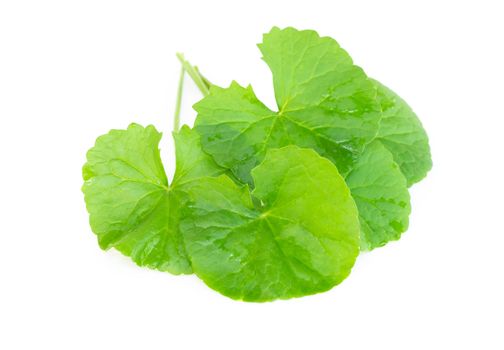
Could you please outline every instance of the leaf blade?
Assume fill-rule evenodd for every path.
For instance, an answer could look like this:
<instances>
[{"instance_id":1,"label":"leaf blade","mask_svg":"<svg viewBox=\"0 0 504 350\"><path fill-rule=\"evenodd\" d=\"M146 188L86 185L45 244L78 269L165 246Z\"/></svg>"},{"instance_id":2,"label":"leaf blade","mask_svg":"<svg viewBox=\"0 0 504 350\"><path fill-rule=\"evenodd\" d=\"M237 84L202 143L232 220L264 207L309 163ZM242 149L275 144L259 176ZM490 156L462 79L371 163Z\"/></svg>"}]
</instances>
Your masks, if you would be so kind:
<instances>
[{"instance_id":1,"label":"leaf blade","mask_svg":"<svg viewBox=\"0 0 504 350\"><path fill-rule=\"evenodd\" d=\"M185 242L196 274L210 287L231 298L249 301L265 301L291 298L324 291L339 283L348 275L358 253L359 237L359 226L356 207L343 180L334 165L311 150L303 150L295 146L289 146L281 149L268 151L265 160L252 171L256 185L253 195L265 205L260 208L255 208L247 186L239 187L226 177L204 179L189 191L192 201L185 214L186 218L182 221ZM313 215L315 210L324 211L328 214L317 218Z\"/></svg>"},{"instance_id":2,"label":"leaf blade","mask_svg":"<svg viewBox=\"0 0 504 350\"><path fill-rule=\"evenodd\" d=\"M186 203L187 198L184 191L199 177L218 174L224 171L213 162L211 158L202 152L197 133L185 127L173 135L178 149L175 180L170 187L161 160L158 146L162 135L153 126L143 127L137 124L132 124L125 130L113 130L107 134L99 137L94 147L88 152L87 161L83 169L85 202L90 216L90 225L97 238L102 249L114 248L132 259L137 265L177 274L186 274L192 272L179 229L180 210Z\"/></svg>"},{"instance_id":3,"label":"leaf blade","mask_svg":"<svg viewBox=\"0 0 504 350\"><path fill-rule=\"evenodd\" d=\"M393 159L392 154L376 139L367 148L345 180L350 189L359 211L361 226L361 249L370 250L384 245L390 241L399 239L402 233L408 229L408 220L411 209L410 200L406 179Z\"/></svg>"},{"instance_id":4,"label":"leaf blade","mask_svg":"<svg viewBox=\"0 0 504 350\"><path fill-rule=\"evenodd\" d=\"M424 178L432 167L432 162L428 136L420 121L409 105L400 97L394 92L379 82L374 80L378 93L377 97L383 111L383 115L377 137L382 143L393 155L395 160L401 169L407 180L409 187Z\"/></svg>"},{"instance_id":5,"label":"leaf blade","mask_svg":"<svg viewBox=\"0 0 504 350\"><path fill-rule=\"evenodd\" d=\"M313 31L299 31L292 28L281 29L273 28L271 32L265 35L263 42L259 46L265 60L271 68L279 112L273 112L260 102L250 87L244 88L234 82L227 89L213 88L209 95L194 106L198 114L195 125L197 131L201 134L203 147L220 165L231 169L238 179L251 185L250 170L262 160L266 149L286 146L292 144L307 148L312 148L335 163L342 174L346 174L365 147L377 134L381 110L375 99L375 87L359 67L355 66L348 55L335 40L319 36ZM283 50L294 41L297 47Z\"/></svg>"}]
</instances>

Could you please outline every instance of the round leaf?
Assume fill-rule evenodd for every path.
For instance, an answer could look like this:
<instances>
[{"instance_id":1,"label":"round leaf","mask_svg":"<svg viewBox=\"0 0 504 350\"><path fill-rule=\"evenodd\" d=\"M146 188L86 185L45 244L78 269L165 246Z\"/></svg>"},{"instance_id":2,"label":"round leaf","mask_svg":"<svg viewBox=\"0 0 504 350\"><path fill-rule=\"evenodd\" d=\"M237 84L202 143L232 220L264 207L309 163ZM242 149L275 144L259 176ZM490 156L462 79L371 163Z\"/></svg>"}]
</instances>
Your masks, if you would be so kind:
<instances>
[{"instance_id":1,"label":"round leaf","mask_svg":"<svg viewBox=\"0 0 504 350\"><path fill-rule=\"evenodd\" d=\"M190 189L191 204L186 208L182 225L185 244L195 273L210 287L231 298L249 301L265 301L291 298L326 291L343 280L350 272L359 251L359 224L356 206L344 181L333 164L313 151L292 146L269 150L263 162L252 171L255 187L251 197L248 186L240 187L225 176L203 179Z\"/></svg>"}]
</instances>

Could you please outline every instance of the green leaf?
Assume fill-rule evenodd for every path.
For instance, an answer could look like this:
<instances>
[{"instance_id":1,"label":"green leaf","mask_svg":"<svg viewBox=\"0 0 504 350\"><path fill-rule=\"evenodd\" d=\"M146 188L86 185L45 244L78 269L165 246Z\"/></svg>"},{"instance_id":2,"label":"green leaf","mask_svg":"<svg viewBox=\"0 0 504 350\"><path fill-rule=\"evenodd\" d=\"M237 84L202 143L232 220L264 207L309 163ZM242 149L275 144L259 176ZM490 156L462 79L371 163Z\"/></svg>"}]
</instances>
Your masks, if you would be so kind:
<instances>
[{"instance_id":1,"label":"green leaf","mask_svg":"<svg viewBox=\"0 0 504 350\"><path fill-rule=\"evenodd\" d=\"M359 224L356 206L344 181L333 164L313 151L292 146L269 150L263 162L252 171L255 188L251 195L247 186L240 187L227 177L207 178L198 181L188 192L191 197L191 204L185 208L182 224L184 239L194 272L210 287L231 298L248 301L265 301L303 296L324 291L341 282L350 272L359 251Z\"/></svg>"},{"instance_id":2,"label":"green leaf","mask_svg":"<svg viewBox=\"0 0 504 350\"><path fill-rule=\"evenodd\" d=\"M406 231L408 226L408 217L410 213L410 199L405 178L398 166L394 161L391 153L378 141L373 141L367 148L346 178L346 182L350 189L359 211L361 226L361 249L370 250L382 246L390 241L399 239L402 233Z\"/></svg>"},{"instance_id":3,"label":"green leaf","mask_svg":"<svg viewBox=\"0 0 504 350\"><path fill-rule=\"evenodd\" d=\"M407 179L408 187L424 178L429 170L432 168L432 163L428 137L419 119L405 101L392 91L377 81L374 82L377 88L377 97L382 107L383 114L379 129L378 138L383 144L393 155L394 159Z\"/></svg>"},{"instance_id":4,"label":"green leaf","mask_svg":"<svg viewBox=\"0 0 504 350\"><path fill-rule=\"evenodd\" d=\"M250 170L263 159L268 148L274 148L294 144L301 147L312 148L335 163L342 174L347 174L367 143L376 136L381 112L380 107L375 98L376 92L373 84L359 67L353 65L351 58L332 38L318 36L315 31L300 31L290 28L282 30L274 28L264 36L263 43L259 45L264 59L272 70L278 112L272 111L257 99L251 87L244 88L234 82L228 89L212 87L209 95L194 106L198 114L195 127L200 134L204 150L213 156L218 164L231 170L239 180L251 184Z\"/></svg>"},{"instance_id":5,"label":"green leaf","mask_svg":"<svg viewBox=\"0 0 504 350\"><path fill-rule=\"evenodd\" d=\"M169 185L161 160L158 145L162 135L152 126L144 127L132 123L127 130L113 130L97 139L95 146L89 150L83 170L84 183L83 190L93 232L97 235L99 244L102 249L114 248L128 256L139 265L177 274L192 272L179 229L180 210L186 203L185 191L200 177L221 174L223 170L215 164L211 158L202 152L198 135L187 127L183 127L178 134L174 134L177 152L177 167L172 186Z\"/></svg>"}]
</instances>

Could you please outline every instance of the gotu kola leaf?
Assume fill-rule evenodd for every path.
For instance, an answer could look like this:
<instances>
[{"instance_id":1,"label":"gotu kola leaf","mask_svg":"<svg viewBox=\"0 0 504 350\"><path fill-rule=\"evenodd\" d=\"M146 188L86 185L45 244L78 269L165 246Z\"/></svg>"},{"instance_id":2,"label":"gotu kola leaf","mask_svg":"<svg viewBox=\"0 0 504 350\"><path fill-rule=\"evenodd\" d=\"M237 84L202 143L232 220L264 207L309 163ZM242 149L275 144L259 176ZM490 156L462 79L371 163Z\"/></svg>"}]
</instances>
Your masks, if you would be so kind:
<instances>
[{"instance_id":1,"label":"gotu kola leaf","mask_svg":"<svg viewBox=\"0 0 504 350\"><path fill-rule=\"evenodd\" d=\"M262 160L268 148L276 148L291 144L314 149L320 154L334 162L342 175L347 173L366 145L377 134L381 111L376 99L375 87L360 68L354 65L348 54L331 38L318 36L315 31L300 31L290 28L282 30L274 27L270 33L264 35L263 43L259 46L266 62L270 66L273 76L278 112L272 111L259 101L250 87L245 89L234 83L227 89L213 88L209 95L194 106L198 114L195 127L200 134L205 151L212 155L218 164L232 170L241 181L251 184L250 170Z\"/></svg>"},{"instance_id":2,"label":"gotu kola leaf","mask_svg":"<svg viewBox=\"0 0 504 350\"><path fill-rule=\"evenodd\" d=\"M251 196L247 185L240 187L226 176L202 179L188 190L191 200L189 205L185 207L182 222L182 231L194 272L210 287L231 298L249 301L264 301L297 297L325 291L339 283L349 274L359 252L359 224L356 206L344 181L333 164L310 149L302 149L296 146L288 146L283 148L269 150L261 164L252 170L252 176L255 186Z\"/></svg>"},{"instance_id":3,"label":"gotu kola leaf","mask_svg":"<svg viewBox=\"0 0 504 350\"><path fill-rule=\"evenodd\" d=\"M189 188L201 177L221 174L223 170L215 164L209 156L202 152L197 134L186 126L174 135L176 146L176 171L171 185L169 185L161 160L158 145L162 135L153 126L143 127L137 124L131 124L127 130L113 130L97 139L95 146L88 151L86 164L83 169L84 184L83 189L92 229L97 236L101 248L106 249L113 247L133 260L138 265L178 274L192 272L179 229L180 210L186 203L185 189Z\"/></svg>"},{"instance_id":4,"label":"gotu kola leaf","mask_svg":"<svg viewBox=\"0 0 504 350\"><path fill-rule=\"evenodd\" d=\"M381 141L386 148L390 151L406 178L409 186L423 179L432 166L431 154L427 135L420 121L409 105L394 92L382 84L375 80L374 82L377 88L377 97L382 107L383 113L377 138Z\"/></svg>"},{"instance_id":5,"label":"gotu kola leaf","mask_svg":"<svg viewBox=\"0 0 504 350\"><path fill-rule=\"evenodd\" d=\"M374 84L366 76L360 68L354 66L349 56L333 39L320 37L313 31L300 31L290 28L282 30L274 27L260 46L265 59L272 71L276 97L279 112L272 111L257 99L251 87L244 88L234 82L227 88L211 87L210 94L194 106L198 114L194 128L201 134L203 149L214 157L218 164L229 169L242 181L252 185L250 170L262 160L267 150L292 144L316 150L319 154L330 159L345 177L349 172L358 195L357 202L363 224L362 247L367 250L382 245L388 240L398 238L407 227L409 208L409 198L403 175L399 172L387 150L378 145L365 147L376 135L382 109L377 102ZM379 186L371 183L379 172L381 185L388 181L392 186ZM373 159L372 166L362 160ZM365 158L361 158L365 149Z\"/></svg>"},{"instance_id":6,"label":"gotu kola leaf","mask_svg":"<svg viewBox=\"0 0 504 350\"><path fill-rule=\"evenodd\" d=\"M347 175L346 180L358 208L361 224L361 250L370 250L384 245L390 241L399 239L401 235L408 227L408 218L411 210L409 193L406 184L406 180L398 166L394 161L392 155L379 141L375 140L367 146L364 152L355 164L351 172Z\"/></svg>"}]
</instances>

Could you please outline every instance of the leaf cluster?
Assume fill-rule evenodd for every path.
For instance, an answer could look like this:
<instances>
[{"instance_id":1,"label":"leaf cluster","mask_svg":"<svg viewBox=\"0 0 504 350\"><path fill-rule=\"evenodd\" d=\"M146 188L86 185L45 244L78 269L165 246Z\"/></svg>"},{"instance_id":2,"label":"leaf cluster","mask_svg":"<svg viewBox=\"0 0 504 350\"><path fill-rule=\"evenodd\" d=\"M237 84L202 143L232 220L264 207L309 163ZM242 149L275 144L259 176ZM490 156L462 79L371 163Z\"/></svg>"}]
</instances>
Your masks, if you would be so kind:
<instances>
[{"instance_id":1,"label":"leaf cluster","mask_svg":"<svg viewBox=\"0 0 504 350\"><path fill-rule=\"evenodd\" d=\"M398 95L366 74L332 38L319 36L315 31L274 28L264 36L259 48L272 73L277 110L270 109L257 98L251 86L244 87L233 81L227 89L213 85L183 59L183 68L195 81L206 96L193 106L198 113L193 128L186 126L173 132L176 154L176 172L169 183L160 157L159 144L162 135L152 126L131 125L125 130L113 130L97 139L95 146L89 150L83 170L83 190L92 228L102 249L115 248L139 265L177 274L195 273L210 287L231 298L248 301L265 301L303 296L329 290L347 277L360 251L374 249L399 238L406 230L411 209L408 187L424 178L432 165L427 135L415 113Z\"/></svg>"}]
</instances>

